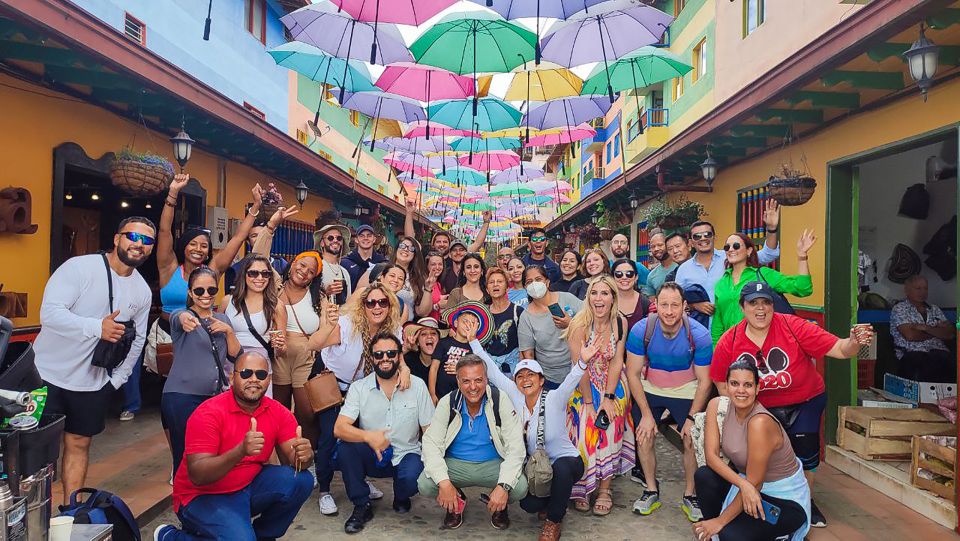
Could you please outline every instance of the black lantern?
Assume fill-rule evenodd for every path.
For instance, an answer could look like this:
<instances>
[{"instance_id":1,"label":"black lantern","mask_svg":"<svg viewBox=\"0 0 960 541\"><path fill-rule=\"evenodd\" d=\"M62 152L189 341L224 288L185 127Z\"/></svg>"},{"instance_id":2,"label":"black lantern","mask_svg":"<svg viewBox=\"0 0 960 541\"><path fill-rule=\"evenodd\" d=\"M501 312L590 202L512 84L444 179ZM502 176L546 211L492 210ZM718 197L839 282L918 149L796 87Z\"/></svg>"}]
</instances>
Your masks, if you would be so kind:
<instances>
[{"instance_id":1,"label":"black lantern","mask_svg":"<svg viewBox=\"0 0 960 541\"><path fill-rule=\"evenodd\" d=\"M192 152L192 147L195 142L185 131L183 124L180 131L176 136L171 138L170 141L173 145L174 155L176 160L179 164L182 173L187 162L190 160Z\"/></svg>"},{"instance_id":2,"label":"black lantern","mask_svg":"<svg viewBox=\"0 0 960 541\"><path fill-rule=\"evenodd\" d=\"M307 198L308 194L308 188L301 179L301 181L295 188L296 199L302 209L304 203Z\"/></svg>"},{"instance_id":3,"label":"black lantern","mask_svg":"<svg viewBox=\"0 0 960 541\"><path fill-rule=\"evenodd\" d=\"M639 206L640 203L639 198L636 193L631 193L628 200L629 205L632 210L636 210Z\"/></svg>"},{"instance_id":4,"label":"black lantern","mask_svg":"<svg viewBox=\"0 0 960 541\"><path fill-rule=\"evenodd\" d=\"M591 216L591 221L594 225L598 224L599 220L601 216L599 212L598 211L594 211L594 212Z\"/></svg>"},{"instance_id":5,"label":"black lantern","mask_svg":"<svg viewBox=\"0 0 960 541\"><path fill-rule=\"evenodd\" d=\"M700 165L702 175L708 186L712 186L713 181L716 177L719 163L711 157L710 152L707 152L707 158Z\"/></svg>"},{"instance_id":6,"label":"black lantern","mask_svg":"<svg viewBox=\"0 0 960 541\"><path fill-rule=\"evenodd\" d=\"M925 37L923 24L921 23L919 37L903 55L908 65L910 75L920 89L925 102L927 99L927 92L931 86L938 67L939 53L939 47Z\"/></svg>"}]
</instances>

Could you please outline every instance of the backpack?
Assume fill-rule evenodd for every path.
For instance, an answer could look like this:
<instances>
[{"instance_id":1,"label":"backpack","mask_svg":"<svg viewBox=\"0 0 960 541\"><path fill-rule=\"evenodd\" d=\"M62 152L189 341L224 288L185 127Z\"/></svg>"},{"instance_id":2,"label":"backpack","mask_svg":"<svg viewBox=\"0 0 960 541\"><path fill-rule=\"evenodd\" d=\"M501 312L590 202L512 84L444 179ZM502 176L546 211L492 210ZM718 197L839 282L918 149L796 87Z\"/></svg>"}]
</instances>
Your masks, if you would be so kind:
<instances>
[{"instance_id":1,"label":"backpack","mask_svg":"<svg viewBox=\"0 0 960 541\"><path fill-rule=\"evenodd\" d=\"M73 516L75 524L113 524L112 539L116 541L141 541L140 530L132 513L120 497L109 492L92 488L82 488L72 492L69 506L60 506L61 516ZM83 502L78 502L79 494L89 494Z\"/></svg>"},{"instance_id":2,"label":"backpack","mask_svg":"<svg viewBox=\"0 0 960 541\"><path fill-rule=\"evenodd\" d=\"M501 416L499 408L500 400L500 394L499 389L491 385L490 387L491 393L490 393L493 404L493 408L495 420L495 426L500 429L501 425ZM457 412L459 403L462 399L462 394L459 389L450 394L449 408L448 427Z\"/></svg>"},{"instance_id":3,"label":"backpack","mask_svg":"<svg viewBox=\"0 0 960 541\"><path fill-rule=\"evenodd\" d=\"M649 356L649 346L658 321L658 315L654 313L647 316L647 323L643 339L646 356ZM690 346L688 352L689 356L689 360L692 364L694 358L696 347L690 324L689 318L685 313L682 317L682 325L687 335Z\"/></svg>"}]
</instances>

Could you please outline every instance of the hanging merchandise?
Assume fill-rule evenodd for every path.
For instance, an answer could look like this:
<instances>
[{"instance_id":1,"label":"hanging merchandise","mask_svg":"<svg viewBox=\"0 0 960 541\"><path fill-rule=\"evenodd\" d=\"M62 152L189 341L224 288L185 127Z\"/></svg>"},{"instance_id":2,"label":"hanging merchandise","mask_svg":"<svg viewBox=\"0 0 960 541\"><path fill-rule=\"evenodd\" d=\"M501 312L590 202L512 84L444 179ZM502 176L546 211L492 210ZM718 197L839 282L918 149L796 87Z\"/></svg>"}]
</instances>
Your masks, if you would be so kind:
<instances>
[{"instance_id":1,"label":"hanging merchandise","mask_svg":"<svg viewBox=\"0 0 960 541\"><path fill-rule=\"evenodd\" d=\"M861 292L868 291L871 284L878 282L876 261L869 255L862 250L858 250L858 285Z\"/></svg>"},{"instance_id":2,"label":"hanging merchandise","mask_svg":"<svg viewBox=\"0 0 960 541\"><path fill-rule=\"evenodd\" d=\"M898 212L899 215L920 220L926 219L929 213L930 199L930 195L924 183L917 183L907 188L901 200Z\"/></svg>"},{"instance_id":3,"label":"hanging merchandise","mask_svg":"<svg viewBox=\"0 0 960 541\"><path fill-rule=\"evenodd\" d=\"M938 230L924 246L923 253L929 256L925 262L928 267L935 271L940 278L944 281L952 280L957 274L957 255L956 251L957 239L957 217L955 214L950 221L942 226Z\"/></svg>"},{"instance_id":4,"label":"hanging merchandise","mask_svg":"<svg viewBox=\"0 0 960 541\"><path fill-rule=\"evenodd\" d=\"M918 274L921 269L921 262L919 256L909 247L899 242L894 248L893 253L889 261L887 274L889 280L895 283L902 284L911 276Z\"/></svg>"}]
</instances>

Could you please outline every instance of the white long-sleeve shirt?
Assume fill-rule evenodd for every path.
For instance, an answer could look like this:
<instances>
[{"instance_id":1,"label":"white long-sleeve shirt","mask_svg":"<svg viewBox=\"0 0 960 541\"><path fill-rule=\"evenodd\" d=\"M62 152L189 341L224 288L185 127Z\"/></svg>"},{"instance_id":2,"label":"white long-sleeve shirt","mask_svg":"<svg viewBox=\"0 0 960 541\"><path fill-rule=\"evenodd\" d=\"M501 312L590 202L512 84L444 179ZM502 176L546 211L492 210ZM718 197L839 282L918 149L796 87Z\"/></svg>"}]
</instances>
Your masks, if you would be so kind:
<instances>
[{"instance_id":1,"label":"white long-sleeve shirt","mask_svg":"<svg viewBox=\"0 0 960 541\"><path fill-rule=\"evenodd\" d=\"M544 448L552 463L562 457L580 457L579 451L570 440L566 424L567 406L571 397L578 386L585 369L575 362L570 371L558 388L547 393L545 408ZM474 340L470 343L472 352L484 360L487 368L487 376L490 383L508 396L521 417L521 424L527 427L525 438L528 455L533 454L537 448L537 433L539 425L540 397L532 409L527 408L525 396L511 379L506 376L486 352L478 340Z\"/></svg>"},{"instance_id":2,"label":"white long-sleeve shirt","mask_svg":"<svg viewBox=\"0 0 960 541\"><path fill-rule=\"evenodd\" d=\"M41 330L34 343L35 363L43 380L64 389L75 391L95 391L103 388L108 381L117 389L126 382L137 362L145 342L147 323L152 296L149 286L136 270L128 277L120 276L111 269L114 298L113 308L120 311L116 321L134 320L136 336L127 358L108 376L106 369L93 366L91 362L93 353L102 331L102 319L111 313L106 270L101 254L92 254L70 258L53 273L46 285L40 310Z\"/></svg>"}]
</instances>

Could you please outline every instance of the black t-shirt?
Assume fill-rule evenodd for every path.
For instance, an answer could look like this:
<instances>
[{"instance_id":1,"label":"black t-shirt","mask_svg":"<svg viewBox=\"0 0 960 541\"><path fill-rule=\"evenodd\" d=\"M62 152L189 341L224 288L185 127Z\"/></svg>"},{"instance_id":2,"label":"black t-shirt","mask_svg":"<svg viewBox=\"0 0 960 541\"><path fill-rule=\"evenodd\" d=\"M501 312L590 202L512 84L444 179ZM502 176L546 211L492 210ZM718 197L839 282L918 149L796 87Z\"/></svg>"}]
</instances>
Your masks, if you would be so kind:
<instances>
[{"instance_id":1,"label":"black t-shirt","mask_svg":"<svg viewBox=\"0 0 960 541\"><path fill-rule=\"evenodd\" d=\"M445 367L447 362L455 364L464 356L473 352L469 344L461 342L452 337L445 337L440 340L433 355L434 362L439 361L440 365L437 375L437 379L435 389L436 395L439 399L458 388L456 376L452 374L447 374Z\"/></svg>"},{"instance_id":2,"label":"black t-shirt","mask_svg":"<svg viewBox=\"0 0 960 541\"><path fill-rule=\"evenodd\" d=\"M573 278L568 280L561 277L561 278L556 281L552 281L550 287L550 291L563 292L570 292L571 285L582 278L578 273Z\"/></svg>"},{"instance_id":3,"label":"black t-shirt","mask_svg":"<svg viewBox=\"0 0 960 541\"><path fill-rule=\"evenodd\" d=\"M423 364L420 358L420 352L416 351L412 351L404 354L404 360L412 375L421 378L425 384L429 382L429 373L430 367Z\"/></svg>"},{"instance_id":4,"label":"black t-shirt","mask_svg":"<svg viewBox=\"0 0 960 541\"><path fill-rule=\"evenodd\" d=\"M492 356L502 356L519 348L518 339L517 326L520 315L524 312L523 308L511 303L503 313L493 314L493 332L492 337L485 346L487 353Z\"/></svg>"}]
</instances>

